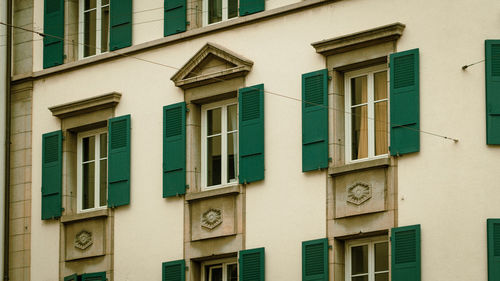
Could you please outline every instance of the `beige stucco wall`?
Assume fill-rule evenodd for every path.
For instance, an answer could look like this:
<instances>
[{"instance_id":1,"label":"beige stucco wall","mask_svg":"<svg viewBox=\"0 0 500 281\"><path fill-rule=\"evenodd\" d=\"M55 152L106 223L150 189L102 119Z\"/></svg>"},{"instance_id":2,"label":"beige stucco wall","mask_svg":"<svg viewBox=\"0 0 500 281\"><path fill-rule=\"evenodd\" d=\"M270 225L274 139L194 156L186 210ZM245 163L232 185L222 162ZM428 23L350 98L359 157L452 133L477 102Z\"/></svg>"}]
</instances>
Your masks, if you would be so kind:
<instances>
[{"instance_id":1,"label":"beige stucco wall","mask_svg":"<svg viewBox=\"0 0 500 281\"><path fill-rule=\"evenodd\" d=\"M397 46L398 50L420 48L421 130L461 139L458 143L421 133L421 152L401 157L398 162L399 225L422 224L422 280L486 280L486 217L500 217L497 163L500 156L499 148L485 146L484 63L462 71L461 66L484 59L484 39L498 37L498 18L495 13L500 4L493 1L457 1L451 2L346 0L228 30L134 55L179 68L208 41L217 43L252 60L255 65L246 78L247 85L264 83L266 91L301 99L301 74L325 67L325 58L315 52L309 43L397 22L405 24L406 28ZM115 211L115 280L161 280L161 262L183 258L183 202L181 198L163 199L161 195L162 106L183 100L182 92L169 79L177 70L127 58L123 58L38 80L34 83L33 106L33 167L31 275L42 281L57 280L59 223L40 221L41 134L60 129L59 120L51 115L48 107L113 91L121 92L123 96L114 113L118 115L132 114L132 145L131 204ZM264 181L250 184L246 190L246 248L266 247L266 280L301 280L301 241L326 237L326 172L301 173L301 106L299 102L267 93L265 97L265 120L266 172ZM162 29L159 22L134 27L134 32L145 32L134 35L134 43L161 37ZM42 62L42 41L35 41L34 69L40 71ZM42 26L41 0L35 2L35 24ZM158 1L140 1L143 9L163 5Z\"/></svg>"}]
</instances>

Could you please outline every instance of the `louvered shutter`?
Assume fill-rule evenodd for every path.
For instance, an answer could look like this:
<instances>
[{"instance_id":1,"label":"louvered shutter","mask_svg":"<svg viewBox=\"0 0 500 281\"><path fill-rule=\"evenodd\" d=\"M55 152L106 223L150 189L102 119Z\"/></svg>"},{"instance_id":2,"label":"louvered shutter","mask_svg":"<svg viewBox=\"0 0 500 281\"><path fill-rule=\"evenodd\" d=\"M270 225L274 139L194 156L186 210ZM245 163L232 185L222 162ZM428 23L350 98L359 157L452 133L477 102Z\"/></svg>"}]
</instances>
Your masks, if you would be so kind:
<instances>
[{"instance_id":1,"label":"louvered shutter","mask_svg":"<svg viewBox=\"0 0 500 281\"><path fill-rule=\"evenodd\" d=\"M421 281L421 268L420 225L413 225L404 227L392 228L391 233L391 259L392 281Z\"/></svg>"},{"instance_id":2,"label":"louvered shutter","mask_svg":"<svg viewBox=\"0 0 500 281\"><path fill-rule=\"evenodd\" d=\"M44 0L44 33L47 34L43 39L43 43L44 47L43 52L43 67L47 68L63 64L64 56L64 6L64 0Z\"/></svg>"},{"instance_id":3,"label":"louvered shutter","mask_svg":"<svg viewBox=\"0 0 500 281\"><path fill-rule=\"evenodd\" d=\"M240 89L238 98L239 106L239 124L240 128L239 135L239 182L243 184L265 179L264 178L264 91L264 84L254 86Z\"/></svg>"},{"instance_id":4,"label":"louvered shutter","mask_svg":"<svg viewBox=\"0 0 500 281\"><path fill-rule=\"evenodd\" d=\"M81 281L79 280L78 279L78 275L76 274L72 274L74 275L71 275L64 277L64 281Z\"/></svg>"},{"instance_id":5,"label":"louvered shutter","mask_svg":"<svg viewBox=\"0 0 500 281\"><path fill-rule=\"evenodd\" d=\"M184 281L185 279L185 261L183 260L176 260L178 261L164 262L162 265L162 281Z\"/></svg>"},{"instance_id":6,"label":"louvered shutter","mask_svg":"<svg viewBox=\"0 0 500 281\"><path fill-rule=\"evenodd\" d=\"M326 69L309 73L302 75L302 164L302 171L304 172L328 167L328 72Z\"/></svg>"},{"instance_id":7,"label":"louvered shutter","mask_svg":"<svg viewBox=\"0 0 500 281\"><path fill-rule=\"evenodd\" d=\"M181 194L185 194L186 178L186 106L185 102L175 104L163 107L163 198Z\"/></svg>"},{"instance_id":8,"label":"louvered shutter","mask_svg":"<svg viewBox=\"0 0 500 281\"><path fill-rule=\"evenodd\" d=\"M106 276L106 272L99 272L95 273L86 273L81 275L81 281L105 281L107 280Z\"/></svg>"},{"instance_id":9,"label":"louvered shutter","mask_svg":"<svg viewBox=\"0 0 500 281\"><path fill-rule=\"evenodd\" d=\"M485 55L486 93L486 122L487 144L500 144L500 40L485 40Z\"/></svg>"},{"instance_id":10,"label":"louvered shutter","mask_svg":"<svg viewBox=\"0 0 500 281\"><path fill-rule=\"evenodd\" d=\"M126 47L132 46L132 0L110 0L110 44L109 48L112 51Z\"/></svg>"},{"instance_id":11,"label":"louvered shutter","mask_svg":"<svg viewBox=\"0 0 500 281\"><path fill-rule=\"evenodd\" d=\"M265 10L265 0L240 0L239 3L239 16L244 16L263 11Z\"/></svg>"},{"instance_id":12,"label":"louvered shutter","mask_svg":"<svg viewBox=\"0 0 500 281\"><path fill-rule=\"evenodd\" d=\"M487 231L488 263L488 281L500 281L500 219L487 219Z\"/></svg>"},{"instance_id":13,"label":"louvered shutter","mask_svg":"<svg viewBox=\"0 0 500 281\"><path fill-rule=\"evenodd\" d=\"M124 115L126 116L117 117L110 119L108 123L109 136L108 149L109 153L108 166L108 207L115 207L123 205L128 205L130 202L130 115Z\"/></svg>"},{"instance_id":14,"label":"louvered shutter","mask_svg":"<svg viewBox=\"0 0 500 281\"><path fill-rule=\"evenodd\" d=\"M419 104L419 48L407 51L396 53L390 55L390 121L391 125L390 132L390 151L391 155L400 155L419 151L420 147Z\"/></svg>"},{"instance_id":15,"label":"louvered shutter","mask_svg":"<svg viewBox=\"0 0 500 281\"><path fill-rule=\"evenodd\" d=\"M167 36L186 31L187 16L186 13L186 0L164 0L164 36Z\"/></svg>"},{"instance_id":16,"label":"louvered shutter","mask_svg":"<svg viewBox=\"0 0 500 281\"><path fill-rule=\"evenodd\" d=\"M328 267L328 238L320 239L302 242L302 281L328 281L329 276Z\"/></svg>"},{"instance_id":17,"label":"louvered shutter","mask_svg":"<svg viewBox=\"0 0 500 281\"><path fill-rule=\"evenodd\" d=\"M47 133L42 136L42 185L41 189L42 193L42 220L57 218L61 216L62 212L62 135L62 131L54 131L56 132Z\"/></svg>"},{"instance_id":18,"label":"louvered shutter","mask_svg":"<svg viewBox=\"0 0 500 281\"><path fill-rule=\"evenodd\" d=\"M265 252L264 248L256 248L258 249L243 250L239 252L239 281L265 281Z\"/></svg>"}]
</instances>

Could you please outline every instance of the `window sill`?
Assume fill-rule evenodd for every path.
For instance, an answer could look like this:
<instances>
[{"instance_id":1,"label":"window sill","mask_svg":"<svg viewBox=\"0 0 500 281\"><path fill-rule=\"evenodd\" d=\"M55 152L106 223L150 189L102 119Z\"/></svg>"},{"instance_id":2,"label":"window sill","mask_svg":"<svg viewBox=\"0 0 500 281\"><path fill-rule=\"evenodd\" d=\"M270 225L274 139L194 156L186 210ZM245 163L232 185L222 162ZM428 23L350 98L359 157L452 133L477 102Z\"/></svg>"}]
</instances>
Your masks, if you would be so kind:
<instances>
[{"instance_id":1,"label":"window sill","mask_svg":"<svg viewBox=\"0 0 500 281\"><path fill-rule=\"evenodd\" d=\"M192 201L199 200L212 197L224 196L233 194L237 194L241 193L240 186L238 185L231 185L233 186L229 186L210 190L200 192L192 193L187 193L185 197L186 201Z\"/></svg>"},{"instance_id":2,"label":"window sill","mask_svg":"<svg viewBox=\"0 0 500 281\"><path fill-rule=\"evenodd\" d=\"M101 217L107 217L111 214L109 214L109 209L105 208L107 209L103 209L94 211L87 212L71 215L63 215L61 218L61 222L64 223L68 223L83 220L91 219Z\"/></svg>"},{"instance_id":3,"label":"window sill","mask_svg":"<svg viewBox=\"0 0 500 281\"><path fill-rule=\"evenodd\" d=\"M357 171L364 170L381 167L386 167L390 166L391 159L388 156L387 158L383 158L365 161L340 166L332 167L329 168L329 175L331 176L335 176L343 174Z\"/></svg>"}]
</instances>

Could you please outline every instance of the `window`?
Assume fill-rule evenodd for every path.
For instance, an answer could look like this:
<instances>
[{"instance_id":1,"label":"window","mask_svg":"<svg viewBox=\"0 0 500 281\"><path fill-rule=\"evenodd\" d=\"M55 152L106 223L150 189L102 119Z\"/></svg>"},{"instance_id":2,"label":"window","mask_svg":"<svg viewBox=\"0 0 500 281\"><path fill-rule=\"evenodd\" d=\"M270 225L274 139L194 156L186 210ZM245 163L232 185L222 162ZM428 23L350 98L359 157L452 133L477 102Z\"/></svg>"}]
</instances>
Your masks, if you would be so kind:
<instances>
[{"instance_id":1,"label":"window","mask_svg":"<svg viewBox=\"0 0 500 281\"><path fill-rule=\"evenodd\" d=\"M238 15L238 0L203 0L203 24L204 26L237 17Z\"/></svg>"},{"instance_id":2,"label":"window","mask_svg":"<svg viewBox=\"0 0 500 281\"><path fill-rule=\"evenodd\" d=\"M387 70L382 66L377 66L347 73L345 75L345 123L346 131L345 135L346 139L346 161L350 162L363 159L368 159L386 156L388 152L388 87Z\"/></svg>"},{"instance_id":3,"label":"window","mask_svg":"<svg viewBox=\"0 0 500 281\"><path fill-rule=\"evenodd\" d=\"M100 208L105 208L107 205L107 164L108 152L107 129L101 129L78 134L77 155L77 204L78 212L93 210Z\"/></svg>"},{"instance_id":4,"label":"window","mask_svg":"<svg viewBox=\"0 0 500 281\"><path fill-rule=\"evenodd\" d=\"M202 275L205 281L238 281L238 273L236 259L232 258L232 259L219 260L215 261L210 261L202 263Z\"/></svg>"},{"instance_id":5,"label":"window","mask_svg":"<svg viewBox=\"0 0 500 281\"><path fill-rule=\"evenodd\" d=\"M388 241L384 238L380 237L380 238L357 240L351 242L347 242L346 253L346 281L389 281L389 266Z\"/></svg>"},{"instance_id":6,"label":"window","mask_svg":"<svg viewBox=\"0 0 500 281\"><path fill-rule=\"evenodd\" d=\"M110 10L109 0L80 0L79 15L79 42L83 42L83 44L79 44L79 53L81 58L87 57L103 53L108 51L109 39L109 8Z\"/></svg>"},{"instance_id":7,"label":"window","mask_svg":"<svg viewBox=\"0 0 500 281\"><path fill-rule=\"evenodd\" d=\"M237 184L237 179L238 123L238 109L236 100L232 99L227 101L203 105L202 108L202 180L204 189L209 189L231 184Z\"/></svg>"}]
</instances>

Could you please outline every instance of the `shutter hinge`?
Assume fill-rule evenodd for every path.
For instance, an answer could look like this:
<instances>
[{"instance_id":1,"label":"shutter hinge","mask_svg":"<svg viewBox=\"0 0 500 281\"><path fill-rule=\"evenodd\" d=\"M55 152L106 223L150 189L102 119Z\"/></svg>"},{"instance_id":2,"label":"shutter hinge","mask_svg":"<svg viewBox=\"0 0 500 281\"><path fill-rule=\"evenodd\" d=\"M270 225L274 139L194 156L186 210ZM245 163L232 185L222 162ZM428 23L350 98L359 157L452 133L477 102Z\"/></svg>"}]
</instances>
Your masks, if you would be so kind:
<instances>
[{"instance_id":1,"label":"shutter hinge","mask_svg":"<svg viewBox=\"0 0 500 281\"><path fill-rule=\"evenodd\" d=\"M186 21L186 25L190 25L190 21Z\"/></svg>"},{"instance_id":2,"label":"shutter hinge","mask_svg":"<svg viewBox=\"0 0 500 281\"><path fill-rule=\"evenodd\" d=\"M187 189L191 188L190 187L189 184L185 185L186 190Z\"/></svg>"},{"instance_id":3,"label":"shutter hinge","mask_svg":"<svg viewBox=\"0 0 500 281\"><path fill-rule=\"evenodd\" d=\"M332 76L328 76L328 80L332 80Z\"/></svg>"},{"instance_id":4,"label":"shutter hinge","mask_svg":"<svg viewBox=\"0 0 500 281\"><path fill-rule=\"evenodd\" d=\"M328 245L328 249L333 249L333 246L332 245Z\"/></svg>"}]
</instances>

